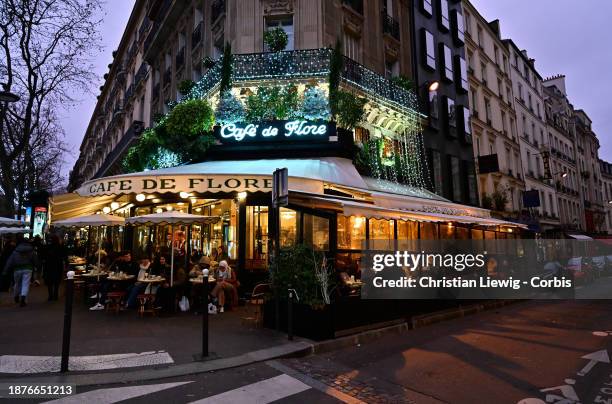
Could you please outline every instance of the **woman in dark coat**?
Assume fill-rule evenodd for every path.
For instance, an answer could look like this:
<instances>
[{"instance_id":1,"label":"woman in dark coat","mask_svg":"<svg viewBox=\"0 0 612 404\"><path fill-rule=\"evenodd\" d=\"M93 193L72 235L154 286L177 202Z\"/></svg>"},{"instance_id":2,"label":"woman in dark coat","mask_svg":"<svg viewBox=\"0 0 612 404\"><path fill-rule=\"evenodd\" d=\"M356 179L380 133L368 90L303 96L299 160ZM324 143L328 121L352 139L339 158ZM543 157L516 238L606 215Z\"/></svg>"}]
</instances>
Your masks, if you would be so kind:
<instances>
[{"instance_id":1,"label":"woman in dark coat","mask_svg":"<svg viewBox=\"0 0 612 404\"><path fill-rule=\"evenodd\" d=\"M43 265L44 265L44 279L48 289L48 301L58 300L58 295L59 287L64 271L67 267L68 264L66 251L58 235L55 234L51 235L50 243L46 246Z\"/></svg>"}]
</instances>

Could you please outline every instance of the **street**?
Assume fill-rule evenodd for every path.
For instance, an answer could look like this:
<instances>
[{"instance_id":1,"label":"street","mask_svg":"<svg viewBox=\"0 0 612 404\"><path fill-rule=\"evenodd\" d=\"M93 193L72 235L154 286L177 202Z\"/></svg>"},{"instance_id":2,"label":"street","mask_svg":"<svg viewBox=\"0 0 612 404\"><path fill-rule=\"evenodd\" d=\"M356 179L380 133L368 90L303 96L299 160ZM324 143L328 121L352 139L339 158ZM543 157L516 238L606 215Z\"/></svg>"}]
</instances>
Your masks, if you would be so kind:
<instances>
[{"instance_id":1,"label":"street","mask_svg":"<svg viewBox=\"0 0 612 404\"><path fill-rule=\"evenodd\" d=\"M561 402L612 403L612 369L608 354L612 346L612 303L603 301L529 301L514 304L501 309L445 322L395 335L390 335L363 345L303 358L289 358L211 373L192 375L143 383L77 388L77 395L65 402L151 402L233 402L285 402L290 403L323 402L359 402L471 403L482 402L517 403L534 404L569 399Z\"/></svg>"}]
</instances>

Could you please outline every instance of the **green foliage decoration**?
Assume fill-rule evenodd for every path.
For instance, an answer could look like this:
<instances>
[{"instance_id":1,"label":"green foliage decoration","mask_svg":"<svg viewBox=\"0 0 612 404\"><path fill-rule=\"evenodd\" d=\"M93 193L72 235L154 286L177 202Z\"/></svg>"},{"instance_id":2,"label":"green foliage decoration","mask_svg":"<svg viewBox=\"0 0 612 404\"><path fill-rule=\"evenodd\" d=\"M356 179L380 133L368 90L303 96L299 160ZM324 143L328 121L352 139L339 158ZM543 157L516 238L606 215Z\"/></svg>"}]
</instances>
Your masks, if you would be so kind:
<instances>
[{"instance_id":1,"label":"green foliage decoration","mask_svg":"<svg viewBox=\"0 0 612 404\"><path fill-rule=\"evenodd\" d=\"M295 289L300 298L300 302L315 307L322 307L325 303L321 290L321 284L317 278L315 269L318 263L323 262L323 253L314 251L307 245L300 244L295 246L281 249L278 259L276 261L277 269L272 272L271 280L274 287L278 290L285 291L291 287ZM286 297L284 292L281 298Z\"/></svg>"},{"instance_id":2,"label":"green foliage decoration","mask_svg":"<svg viewBox=\"0 0 612 404\"><path fill-rule=\"evenodd\" d=\"M302 104L299 115L306 120L330 120L330 115L329 104L326 96L323 90L317 87L309 86L304 92Z\"/></svg>"},{"instance_id":3,"label":"green foliage decoration","mask_svg":"<svg viewBox=\"0 0 612 404\"><path fill-rule=\"evenodd\" d=\"M211 130L214 123L214 115L212 110L207 101L199 99L193 99L181 103L175 106L168 115L163 124L166 139L163 139L164 142L179 142L187 139L191 140Z\"/></svg>"},{"instance_id":4,"label":"green foliage decoration","mask_svg":"<svg viewBox=\"0 0 612 404\"><path fill-rule=\"evenodd\" d=\"M282 87L277 86L271 87L259 87L255 93L248 96L246 103L246 120L250 122L256 122L270 120L278 120L293 119L297 115L299 100L297 88L294 84Z\"/></svg>"},{"instance_id":5,"label":"green foliage decoration","mask_svg":"<svg viewBox=\"0 0 612 404\"><path fill-rule=\"evenodd\" d=\"M414 89L414 82L405 76L401 75L391 78L391 82L403 89L409 91Z\"/></svg>"},{"instance_id":6,"label":"green foliage decoration","mask_svg":"<svg viewBox=\"0 0 612 404\"><path fill-rule=\"evenodd\" d=\"M365 105L367 104L367 100L352 93L341 90L338 90L335 95L336 109L336 119L339 126L351 130L357 126L364 120L365 114Z\"/></svg>"},{"instance_id":7,"label":"green foliage decoration","mask_svg":"<svg viewBox=\"0 0 612 404\"><path fill-rule=\"evenodd\" d=\"M178 85L178 91L183 95L187 95L191 90L194 87L195 83L194 81L187 79L181 81Z\"/></svg>"},{"instance_id":8,"label":"green foliage decoration","mask_svg":"<svg viewBox=\"0 0 612 404\"><path fill-rule=\"evenodd\" d=\"M285 50L287 46L288 42L288 36L282 28L278 27L267 31L264 34L264 42L268 48L272 52L279 52Z\"/></svg>"},{"instance_id":9,"label":"green foliage decoration","mask_svg":"<svg viewBox=\"0 0 612 404\"><path fill-rule=\"evenodd\" d=\"M232 52L231 45L228 41L225 46L221 62L222 63L221 68L220 93L222 93L230 89L232 84L233 62L233 57Z\"/></svg>"},{"instance_id":10,"label":"green foliage decoration","mask_svg":"<svg viewBox=\"0 0 612 404\"><path fill-rule=\"evenodd\" d=\"M331 54L329 77L329 101L332 117L335 119L338 113L338 95L342 72L344 67L344 57L342 53L342 44L338 38Z\"/></svg>"},{"instance_id":11,"label":"green foliage decoration","mask_svg":"<svg viewBox=\"0 0 612 404\"><path fill-rule=\"evenodd\" d=\"M226 90L221 96L215 112L216 122L220 124L224 124L235 123L244 121L246 114L245 109L241 101L235 96L231 90Z\"/></svg>"}]
</instances>

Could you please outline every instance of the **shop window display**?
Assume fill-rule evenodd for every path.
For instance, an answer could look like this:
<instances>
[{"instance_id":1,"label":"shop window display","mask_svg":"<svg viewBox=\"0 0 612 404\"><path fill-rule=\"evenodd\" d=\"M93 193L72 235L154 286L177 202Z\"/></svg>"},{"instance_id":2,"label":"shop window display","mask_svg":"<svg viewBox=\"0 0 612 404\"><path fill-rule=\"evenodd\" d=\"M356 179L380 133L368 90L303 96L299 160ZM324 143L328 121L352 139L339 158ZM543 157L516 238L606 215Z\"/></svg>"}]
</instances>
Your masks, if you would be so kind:
<instances>
[{"instance_id":1,"label":"shop window display","mask_svg":"<svg viewBox=\"0 0 612 404\"><path fill-rule=\"evenodd\" d=\"M363 249L366 238L366 219L363 217L337 215L337 237L338 249L346 249L359 250Z\"/></svg>"}]
</instances>

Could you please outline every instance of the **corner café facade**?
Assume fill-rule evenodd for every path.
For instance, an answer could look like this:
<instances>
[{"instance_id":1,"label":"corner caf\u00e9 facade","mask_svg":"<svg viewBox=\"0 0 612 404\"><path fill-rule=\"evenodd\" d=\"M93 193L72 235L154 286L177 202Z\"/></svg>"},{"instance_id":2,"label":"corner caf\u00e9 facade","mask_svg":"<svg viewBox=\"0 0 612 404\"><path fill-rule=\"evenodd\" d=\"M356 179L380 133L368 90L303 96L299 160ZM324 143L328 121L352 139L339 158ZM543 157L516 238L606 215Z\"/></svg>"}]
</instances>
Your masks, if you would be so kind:
<instances>
[{"instance_id":1,"label":"corner caf\u00e9 facade","mask_svg":"<svg viewBox=\"0 0 612 404\"><path fill-rule=\"evenodd\" d=\"M332 257L337 270L351 272L360 258L363 242L367 240L400 240L450 238L465 239L504 239L521 237L524 226L492 218L488 210L453 203L421 188L407 186L392 181L360 175L352 161L363 133L399 143L397 134L419 130L421 116L410 108L410 94L373 72L347 59L341 82L343 88L367 99L366 118L361 127L352 132L338 128L331 122L297 120L231 124L215 128L216 145L209 150L204 162L151 171L88 180L74 193L52 197L50 213L52 221L103 211L127 217L171 210L222 217L218 223L204 226L194 225L188 227L140 226L113 230L115 248L130 248L137 256L160 246L170 247L171 231L175 231L175 247L188 254L188 247L207 254L222 245L243 281L262 279L268 269L268 242L275 229L271 206L272 173L278 168L287 168L289 176L289 206L280 209L280 242L282 247L304 242ZM329 50L283 51L283 63L268 63L267 58L278 57L273 54L234 56L233 90L237 97L254 92L260 84L282 85L291 82L303 93L305 86L316 81L321 88L327 89L326 77L329 71ZM199 95L210 100L213 107L218 100L219 63L197 83Z\"/></svg>"}]
</instances>

